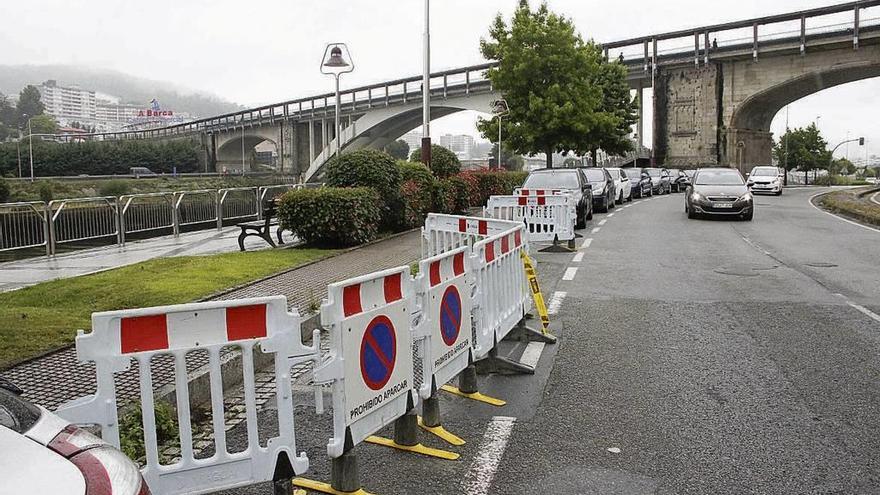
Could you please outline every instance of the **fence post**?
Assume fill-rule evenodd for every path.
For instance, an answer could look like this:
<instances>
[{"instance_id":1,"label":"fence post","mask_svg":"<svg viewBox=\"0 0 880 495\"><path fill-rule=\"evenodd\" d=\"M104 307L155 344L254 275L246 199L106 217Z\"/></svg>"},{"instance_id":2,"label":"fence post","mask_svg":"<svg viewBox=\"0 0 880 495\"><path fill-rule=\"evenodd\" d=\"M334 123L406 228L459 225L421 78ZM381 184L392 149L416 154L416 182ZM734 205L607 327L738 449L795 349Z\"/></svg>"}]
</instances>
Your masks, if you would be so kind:
<instances>
[{"instance_id":1,"label":"fence post","mask_svg":"<svg viewBox=\"0 0 880 495\"><path fill-rule=\"evenodd\" d=\"M174 192L173 191L171 201L173 232L174 237L178 239L180 232L179 203L179 192Z\"/></svg>"},{"instance_id":2,"label":"fence post","mask_svg":"<svg viewBox=\"0 0 880 495\"><path fill-rule=\"evenodd\" d=\"M48 203L44 203L43 206L44 221L43 222L44 237L46 244L46 256L52 256L51 230L49 224L51 220L51 210Z\"/></svg>"},{"instance_id":3,"label":"fence post","mask_svg":"<svg viewBox=\"0 0 880 495\"><path fill-rule=\"evenodd\" d=\"M119 206L120 204L119 197L114 197L113 202L115 213L115 221L117 232L117 244L120 246L124 246L125 242L124 235L124 220L122 217L123 213Z\"/></svg>"},{"instance_id":4,"label":"fence post","mask_svg":"<svg viewBox=\"0 0 880 495\"><path fill-rule=\"evenodd\" d=\"M266 186L261 186L256 189L257 201L257 220L259 221L263 220L263 197L266 190Z\"/></svg>"},{"instance_id":5,"label":"fence post","mask_svg":"<svg viewBox=\"0 0 880 495\"><path fill-rule=\"evenodd\" d=\"M223 223L222 205L225 198L225 194L222 189L217 191L216 202L217 231L221 231L222 229Z\"/></svg>"}]
</instances>

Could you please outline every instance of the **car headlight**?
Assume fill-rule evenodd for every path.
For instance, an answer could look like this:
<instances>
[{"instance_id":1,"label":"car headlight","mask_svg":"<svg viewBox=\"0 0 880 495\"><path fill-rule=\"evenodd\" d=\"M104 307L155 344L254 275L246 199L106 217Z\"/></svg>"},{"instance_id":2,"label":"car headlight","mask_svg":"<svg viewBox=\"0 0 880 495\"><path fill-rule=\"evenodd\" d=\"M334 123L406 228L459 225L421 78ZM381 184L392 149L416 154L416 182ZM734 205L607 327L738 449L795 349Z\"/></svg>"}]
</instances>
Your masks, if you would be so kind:
<instances>
[{"instance_id":1,"label":"car headlight","mask_svg":"<svg viewBox=\"0 0 880 495\"><path fill-rule=\"evenodd\" d=\"M746 193L738 198L737 201L751 201L753 198L752 194L750 193Z\"/></svg>"},{"instance_id":2,"label":"car headlight","mask_svg":"<svg viewBox=\"0 0 880 495\"><path fill-rule=\"evenodd\" d=\"M697 192L693 192L691 195L691 200L694 201L701 201L705 200L705 197L699 193Z\"/></svg>"}]
</instances>

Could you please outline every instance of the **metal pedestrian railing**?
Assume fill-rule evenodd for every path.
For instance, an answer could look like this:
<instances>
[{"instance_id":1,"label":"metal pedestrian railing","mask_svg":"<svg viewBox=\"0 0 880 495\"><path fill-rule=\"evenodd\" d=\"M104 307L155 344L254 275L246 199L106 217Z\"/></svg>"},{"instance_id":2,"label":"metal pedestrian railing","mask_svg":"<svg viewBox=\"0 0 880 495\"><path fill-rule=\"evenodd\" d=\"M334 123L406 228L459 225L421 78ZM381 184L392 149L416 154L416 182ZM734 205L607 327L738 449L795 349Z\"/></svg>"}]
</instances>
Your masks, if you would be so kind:
<instances>
[{"instance_id":1,"label":"metal pedestrian railing","mask_svg":"<svg viewBox=\"0 0 880 495\"><path fill-rule=\"evenodd\" d=\"M263 210L271 202L290 190L306 187L320 187L321 184L290 184L278 185L122 195L118 197L97 197L28 202L0 203L0 253L45 247L46 256L54 256L59 245L94 244L90 241L111 240L121 247L132 237L145 238L171 234L177 237L184 230L222 229L226 222L263 218Z\"/></svg>"}]
</instances>

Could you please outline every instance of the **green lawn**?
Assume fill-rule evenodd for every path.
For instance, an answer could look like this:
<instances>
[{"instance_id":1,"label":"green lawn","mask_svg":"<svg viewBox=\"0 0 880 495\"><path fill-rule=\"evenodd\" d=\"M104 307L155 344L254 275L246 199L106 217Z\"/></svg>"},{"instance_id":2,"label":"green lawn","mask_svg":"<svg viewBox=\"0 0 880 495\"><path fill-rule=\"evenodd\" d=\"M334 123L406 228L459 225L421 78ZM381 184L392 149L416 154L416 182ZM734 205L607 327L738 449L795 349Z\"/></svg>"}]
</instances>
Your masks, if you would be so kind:
<instances>
[{"instance_id":1,"label":"green lawn","mask_svg":"<svg viewBox=\"0 0 880 495\"><path fill-rule=\"evenodd\" d=\"M178 257L153 260L96 274L47 282L19 290L0 294L0 369L73 341L78 329L90 330L90 316L92 312L190 302L227 288L233 287L311 261L328 256L337 251L322 249L293 248L231 253L208 256Z\"/></svg>"}]
</instances>

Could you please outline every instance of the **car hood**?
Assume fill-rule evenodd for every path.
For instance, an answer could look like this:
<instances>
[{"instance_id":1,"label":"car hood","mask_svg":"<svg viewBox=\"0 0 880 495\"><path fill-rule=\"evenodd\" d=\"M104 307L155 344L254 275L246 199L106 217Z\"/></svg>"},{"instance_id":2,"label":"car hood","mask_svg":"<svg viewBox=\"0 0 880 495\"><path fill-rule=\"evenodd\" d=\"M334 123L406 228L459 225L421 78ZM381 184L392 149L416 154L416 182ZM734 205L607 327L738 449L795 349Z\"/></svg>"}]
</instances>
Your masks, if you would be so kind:
<instances>
[{"instance_id":1,"label":"car hood","mask_svg":"<svg viewBox=\"0 0 880 495\"><path fill-rule=\"evenodd\" d=\"M52 493L58 495L82 495L86 493L84 479L80 471L73 463L46 447L1 425L0 427L0 443L3 447L0 451L0 466L9 467L3 470L3 484L17 493Z\"/></svg>"},{"instance_id":2,"label":"car hood","mask_svg":"<svg viewBox=\"0 0 880 495\"><path fill-rule=\"evenodd\" d=\"M729 196L740 197L748 192L748 187L744 185L728 186L720 185L694 185L694 191L705 196Z\"/></svg>"}]
</instances>

